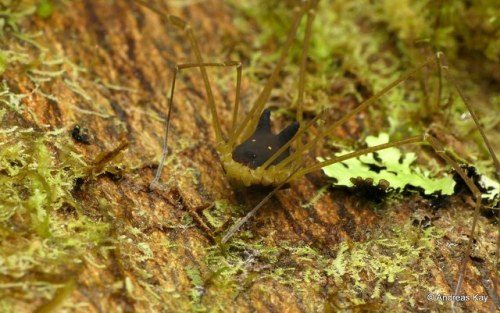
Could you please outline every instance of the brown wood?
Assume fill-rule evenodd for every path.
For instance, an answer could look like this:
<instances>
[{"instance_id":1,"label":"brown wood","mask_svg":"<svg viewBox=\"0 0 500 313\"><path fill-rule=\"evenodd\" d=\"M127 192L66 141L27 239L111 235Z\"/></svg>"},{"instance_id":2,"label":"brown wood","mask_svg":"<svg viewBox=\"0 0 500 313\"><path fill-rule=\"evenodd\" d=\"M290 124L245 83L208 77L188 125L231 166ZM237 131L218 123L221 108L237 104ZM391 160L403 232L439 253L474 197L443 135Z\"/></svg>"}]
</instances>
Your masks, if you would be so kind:
<instances>
[{"instance_id":1,"label":"brown wood","mask_svg":"<svg viewBox=\"0 0 500 313\"><path fill-rule=\"evenodd\" d=\"M436 294L451 295L473 213L470 198L465 192L452 197L433 210L431 202L418 195L399 196L381 204L375 204L346 189L321 188L329 184L321 173L313 173L282 190L244 228L246 232L235 237L225 255L200 225L188 221L195 210L208 223L201 210L216 201L235 207L227 211L225 228L264 197L266 190L237 190L229 184L219 159L201 79L196 69L182 75L175 97L170 143L175 155L164 169L161 189L147 190L161 155L167 94L173 64L195 61L182 31L161 23L158 16L131 1L85 1L56 2L54 13L47 20L32 16L22 26L28 30L40 30L44 36L38 40L51 49L43 57L61 56L85 70L76 77L65 64L67 79L77 81L86 96L70 90L64 75L40 86L42 92L58 97L56 102L37 94L21 103L28 109L18 117L10 116L9 125L23 125L41 132L63 128L69 144L89 166L83 181L72 190L78 213L52 212L60 218L74 219L81 215L108 225L108 241L88 246L87 256L52 273L32 273L34 278L53 274L52 283L62 284L74 278L76 284L65 300L65 307L74 312L184 312L202 310L228 312L331 312L351 306L354 310L385 311L399 310L449 311L450 302L426 301L427 292L433 288ZM221 2L210 1L181 7L161 6L167 11L188 20L200 41L206 61L224 61L237 40L253 41L240 36L234 25L238 10ZM430 216L438 234L417 256L422 262L408 261L413 268L404 268L393 282L386 277L372 277L360 267L358 278L347 275L336 276L331 272L334 260L339 260L340 243L346 243L349 252L365 244L376 256L399 260L394 251L409 253L408 248L393 249L402 242L416 250L422 249L424 231L410 224L422 216ZM498 291L490 287L496 267L491 262L497 252L494 221L481 216L477 250L468 266L462 295L489 295L488 302L468 301L457 306L464 311L487 311L499 306ZM224 130L229 129L235 81L232 69L211 70L212 80ZM29 93L36 87L26 76L27 66L13 64L2 76L11 89ZM31 300L19 295L15 307L20 312L30 312L50 302L60 288L53 288ZM248 106L260 90L244 73L242 101ZM71 139L71 133L76 125L89 131L88 144ZM398 241L383 243L382 239L403 231ZM25 44L28 53L40 53L35 47ZM4 277L0 282L13 283L18 279ZM366 302L365 306L356 306L356 298ZM5 43L16 44L16 39L9 37ZM375 286L382 289L375 298ZM29 282L31 277L22 277L20 281Z\"/></svg>"}]
</instances>

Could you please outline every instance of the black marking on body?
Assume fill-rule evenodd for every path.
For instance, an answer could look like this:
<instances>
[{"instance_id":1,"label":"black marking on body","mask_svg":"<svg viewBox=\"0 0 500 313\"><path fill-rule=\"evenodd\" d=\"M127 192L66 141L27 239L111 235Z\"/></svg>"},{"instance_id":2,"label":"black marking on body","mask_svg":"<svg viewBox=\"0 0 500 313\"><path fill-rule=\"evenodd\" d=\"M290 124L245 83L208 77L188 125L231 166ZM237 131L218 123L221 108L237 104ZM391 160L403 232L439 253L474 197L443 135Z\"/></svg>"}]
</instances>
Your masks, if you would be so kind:
<instances>
[{"instance_id":1,"label":"black marking on body","mask_svg":"<svg viewBox=\"0 0 500 313\"><path fill-rule=\"evenodd\" d=\"M233 160L254 169L262 165L280 148L293 138L299 128L299 122L294 122L281 131L280 133L276 135L272 133L271 129L270 114L270 110L266 109L262 113L255 131L248 139L236 147L233 152L232 155ZM288 148L277 158L270 165L276 165L282 161L290 155L290 148Z\"/></svg>"}]
</instances>

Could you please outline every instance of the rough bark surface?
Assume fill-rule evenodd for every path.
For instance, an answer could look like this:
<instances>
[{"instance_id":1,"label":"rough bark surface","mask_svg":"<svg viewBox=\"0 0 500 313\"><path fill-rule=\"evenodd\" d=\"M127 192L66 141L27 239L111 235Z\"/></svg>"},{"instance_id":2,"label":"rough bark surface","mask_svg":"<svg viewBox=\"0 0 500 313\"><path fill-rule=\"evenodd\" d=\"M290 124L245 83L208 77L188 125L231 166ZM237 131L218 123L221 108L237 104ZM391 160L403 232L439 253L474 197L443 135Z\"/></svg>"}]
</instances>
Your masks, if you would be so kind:
<instances>
[{"instance_id":1,"label":"rough bark surface","mask_svg":"<svg viewBox=\"0 0 500 313\"><path fill-rule=\"evenodd\" d=\"M64 306L68 311L101 312L184 312L201 310L230 312L331 312L341 309L376 311L401 308L431 311L449 311L450 302L426 301L425 289L403 284L404 275L426 286L434 286L437 294L452 295L473 212L469 195L465 191L438 204L439 209L431 208L433 203L416 194L396 197L381 204L374 204L351 190L330 187L321 173L313 173L279 192L245 227L225 252L212 241L203 227L191 220L194 210L209 225L202 209L214 202L238 209L226 209L225 228L264 197L266 191L234 189L228 182L218 156L211 120L198 70L193 70L181 75L175 96L170 142L174 156L168 159L161 180L161 186L152 191L148 189L158 163L161 152L167 103L165 95L170 86L171 68L176 63L193 62L194 58L183 32L162 22L157 15L131 1L85 1L56 2L55 11L48 19L30 18L23 27L41 30L44 44L52 49L49 54L63 56L83 69L77 80L85 95L68 89L63 77L40 85L42 92L55 96L58 100L52 101L37 94L22 101L33 113L10 118L9 124L24 124L42 131L63 129L72 147L92 169L71 191L77 205L52 213L70 219L82 215L109 225L109 242L88 249L88 257L49 280L62 284L74 278L75 286L64 299ZM334 265L339 259L340 243L347 243L346 249L374 240L419 220L420 215L432 217L434 227L443 232L432 241L432 255L421 259L431 263L412 269L395 281L389 278L369 277L361 269L358 278L342 275ZM161 6L168 12L189 21L201 43L206 61L223 61L239 35L233 26L237 11L221 2L212 1L183 7ZM498 291L491 286L497 268L489 261L497 248L494 220L481 216L478 240L482 246L468 266L462 295L489 295L488 302L466 301L458 304L458 309L466 311L489 311L499 307ZM223 75L226 80L212 79L217 104L224 130L229 129L234 86L233 69L210 70L212 76ZM16 67L5 71L3 78L12 90L29 93L36 87L26 77L26 69ZM29 312L53 302L58 288L27 303L15 305L19 311ZM242 102L249 104L261 88L251 84L244 71ZM358 288L370 294L344 294L359 279L368 286L380 279L379 290ZM76 125L89 131L88 144L71 136ZM412 235L414 249L420 249L418 236ZM240 272L232 273L231 268L241 267ZM387 246L373 247L383 252ZM410 226L416 231L425 231L416 226ZM371 293L386 295L372 298ZM45 273L31 273L36 278ZM13 282L6 275L4 283ZM386 301L391 296L398 300Z\"/></svg>"}]
</instances>

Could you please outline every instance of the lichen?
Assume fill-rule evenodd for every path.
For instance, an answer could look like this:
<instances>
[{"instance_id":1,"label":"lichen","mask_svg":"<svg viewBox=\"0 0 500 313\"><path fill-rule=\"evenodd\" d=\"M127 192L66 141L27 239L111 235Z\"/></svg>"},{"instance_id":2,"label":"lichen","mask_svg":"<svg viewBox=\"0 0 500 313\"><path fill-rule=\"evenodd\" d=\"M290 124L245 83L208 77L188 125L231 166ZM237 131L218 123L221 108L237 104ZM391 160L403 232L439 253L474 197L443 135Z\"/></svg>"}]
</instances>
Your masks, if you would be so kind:
<instances>
[{"instance_id":1,"label":"lichen","mask_svg":"<svg viewBox=\"0 0 500 313\"><path fill-rule=\"evenodd\" d=\"M460 2L431 4L425 1L394 1L390 0L373 2L359 0L346 2L320 1L316 14L309 52L309 59L305 103L306 110L316 114L325 109L333 111L339 109L345 112L343 99L354 97L357 102L362 102L426 59L434 57L434 52L443 51L451 65L451 73L461 79L459 86L469 99L481 98L480 103L475 103L474 108L479 115L484 128L495 136L495 129L499 120L486 112L499 107L498 91L492 89L482 80L476 83L473 75L467 75L467 67L476 65L478 55L483 58L481 65L496 61L498 54L491 58L489 51L496 51L500 45L494 38L498 31L498 21L492 4L482 1L467 6ZM443 126L437 132L455 134L463 141L461 157L475 156L467 161L477 163L483 173L491 175L494 171L490 157L484 149L484 143L457 92L446 79L442 80L442 91L440 97L436 96L440 80L436 67L429 67L390 91L368 109L367 123L372 125L363 133L386 131L393 139L400 139L423 132L432 124ZM271 3L267 2L261 6L247 5L237 5L246 15L237 19L236 25L246 25L241 31L245 34L258 28L258 39L251 42L252 49L271 50L272 53L257 53L250 61L250 76L261 86L263 77L260 73L273 66L280 51L275 42L282 42L286 36L295 2L285 2ZM276 94L280 97L278 105L292 107L296 97L299 58L305 23L302 23L296 43L293 47L284 70L284 78L276 87ZM486 66L481 72L495 80L494 66ZM246 55L245 49L241 48L241 54Z\"/></svg>"},{"instance_id":2,"label":"lichen","mask_svg":"<svg viewBox=\"0 0 500 313\"><path fill-rule=\"evenodd\" d=\"M322 311L363 308L372 304L379 312L383 309L414 311L422 307L418 300L428 292L448 294L417 274L438 270L437 249L444 244L446 236L453 236L471 223L471 212L460 212L457 218L426 228L404 222L391 210L380 212L380 224L360 242L352 240L324 245L307 242L274 239L273 234L281 229L270 229L267 238L258 238L251 228L232 239L225 248L210 244L204 233L181 208L182 201L172 200L174 209L166 210L169 192L148 192L147 197L156 201L148 206L136 199L143 191L135 182L140 180L138 166L123 184L131 189L121 188L117 197L101 186L116 178L102 179L95 187L93 180L111 173L101 164L98 170L76 151L67 129L53 129L43 126L24 103L32 94L58 102L59 98L43 87L45 83L58 82L83 101L95 106L95 111L84 111L108 119L109 114L101 110L91 91L87 90L86 71L42 44L41 38L25 33L20 21L51 1L27 1L28 7L2 9L6 17L1 28L3 38L22 45L6 44L0 52L0 74L19 68L33 86L33 94L11 90L12 82L2 80L0 97L0 312L30 311L51 312L60 309L87 311L92 304L98 312L101 303L120 302L118 309L127 306L152 311L200 311L227 312L254 293L264 299L291 295L306 300L302 304L306 311ZM314 113L350 93L360 100L359 82L375 90L400 73L409 59L406 44L417 37L409 26L425 23L425 15L418 3L405 2L405 14L416 17L415 22L396 21L397 16L383 17L393 10L390 0L384 2L368 15L358 15L362 1L335 3L332 10L318 10L311 56L320 66L310 69L315 75L308 83L308 109ZM275 36L282 38L289 22L290 6L281 5L277 11L253 12L248 23L258 23L262 37L256 41L265 48ZM217 201L216 205L201 214L215 230L222 227L239 212L229 201ZM355 16L375 20L402 39L397 53L384 48L388 34L368 34ZM250 71L259 83L276 58L276 53L251 53ZM105 284L108 298L96 305L89 299L78 297L99 283ZM291 94L297 71L296 62L288 62L286 79L277 87L282 94ZM406 98L418 83L411 82L396 91L388 99L394 103ZM171 161L172 171L186 172L193 183L198 183L198 173L184 165L182 161ZM495 231L495 226L480 219L478 237L482 238ZM487 247L473 252L489 264L493 262L487 251L495 251L491 240ZM328 90L335 79L345 82L338 95L330 95ZM402 123L397 116L389 117L392 132L400 131ZM90 200L76 197L82 179L85 184ZM412 102L414 112L424 114L418 95ZM444 304L435 302L425 307L429 310L445 310ZM294 61L300 53L300 43L293 48L290 58ZM322 190L305 207L313 206L326 190ZM37 13L50 18L55 7ZM187 140L177 144L183 149L194 145ZM494 42L485 52L494 57ZM125 87L111 85L113 90L131 90ZM499 120L492 119L487 125L492 129ZM354 80L345 80L346 73L350 73ZM265 22L283 14L273 23ZM332 22L336 27L321 27ZM371 56L376 56L372 62L365 62ZM322 7L331 4L322 0ZM440 38L448 33L444 28ZM124 210L128 217L119 216Z\"/></svg>"},{"instance_id":3,"label":"lichen","mask_svg":"<svg viewBox=\"0 0 500 313\"><path fill-rule=\"evenodd\" d=\"M351 178L360 177L364 179L371 179L374 185L378 184L382 181L387 181L393 189L401 191L408 185L421 188L425 194L433 194L437 193L445 195L453 195L455 183L450 176L438 178L432 177L431 173L424 171L417 167L411 167L417 157L414 153L402 154L398 148L393 147L382 150L376 153L372 153L327 166L323 170L327 176L335 179L335 184L351 187L354 185ZM366 138L367 146L371 147L389 142L388 134L382 133L377 136L370 136ZM334 155L339 156L348 153L349 151L342 151ZM325 161L322 158L318 158L319 161Z\"/></svg>"}]
</instances>

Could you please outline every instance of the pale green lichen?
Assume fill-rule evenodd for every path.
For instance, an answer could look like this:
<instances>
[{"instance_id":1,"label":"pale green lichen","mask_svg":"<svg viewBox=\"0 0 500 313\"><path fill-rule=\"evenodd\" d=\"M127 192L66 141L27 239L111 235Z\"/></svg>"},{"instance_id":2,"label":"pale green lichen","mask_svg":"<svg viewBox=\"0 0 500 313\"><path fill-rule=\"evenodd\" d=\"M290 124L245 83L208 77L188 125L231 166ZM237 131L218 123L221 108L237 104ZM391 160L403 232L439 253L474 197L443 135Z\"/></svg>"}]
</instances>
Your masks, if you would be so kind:
<instances>
[{"instance_id":1,"label":"pale green lichen","mask_svg":"<svg viewBox=\"0 0 500 313\"><path fill-rule=\"evenodd\" d=\"M411 68L421 63L427 58L433 57L434 51L443 51L453 66L477 62L473 58L467 59L457 57L458 53L467 49L493 62L498 56L491 58L483 52L500 48L499 40L492 40L498 32L499 20L493 5L482 1L466 6L462 3L441 3L431 4L425 1L405 1L401 2L390 0L371 2L363 0L343 2L320 1L313 28L309 58L305 103L306 109L317 113L326 108L333 108L343 98L355 96L360 103L367 96L379 91ZM422 133L430 126L430 121L444 126L440 129L444 134L453 133L464 140L462 157L473 156L469 161L478 162L482 173L491 174L494 170L489 155L484 149L484 144L457 93L447 80L443 80L443 91L439 99L435 98L439 79L435 68L429 67L392 90L368 109L369 121L376 121L376 126L383 124L384 129L376 128L373 132L387 131L393 139L401 139L414 134ZM259 7L248 4L239 5L246 12L245 18L238 18L236 25L245 25L244 33L253 27L259 29L259 39L251 42L255 49L272 48L284 40L290 24L291 8L300 4L293 2L266 3ZM471 77L460 81L460 86L470 99L481 98L481 103L474 108L485 112L479 115L484 128L491 133L489 138L494 138L498 119L493 120L487 111L498 108L497 91L475 84ZM283 76L276 88L281 102L292 102L290 98L296 97L299 58L304 27L302 22L296 43L292 48ZM252 74L257 66L262 69L254 78L262 85L262 78L270 74L262 68L272 68L280 49L274 49L271 55L262 53L252 54ZM485 104L485 96L491 98L491 103ZM451 67L452 72L460 72L455 67ZM458 73L461 78L468 76L463 73ZM262 70L267 75L259 75ZM241 54L246 55L243 48Z\"/></svg>"},{"instance_id":2,"label":"pale green lichen","mask_svg":"<svg viewBox=\"0 0 500 313\"><path fill-rule=\"evenodd\" d=\"M452 177L448 176L442 177L432 177L431 173L413 165L416 159L416 154L411 152L404 154L397 148L393 147L330 165L322 169L326 175L336 180L336 184L350 187L354 186L352 178L360 177L364 179L372 179L374 185L378 185L381 180L389 182L390 186L397 190L401 190L410 185L416 187L422 188L425 194L439 193L445 195L453 195L455 183ZM369 136L365 139L368 147L371 147L389 142L389 137L387 133L382 133L377 137L373 136ZM336 154L336 157L347 153L350 151L342 151ZM318 158L319 162L325 159Z\"/></svg>"},{"instance_id":3,"label":"pale green lichen","mask_svg":"<svg viewBox=\"0 0 500 313\"><path fill-rule=\"evenodd\" d=\"M301 242L280 241L273 245L257 239L248 230L231 242L226 254L217 246L210 247L205 258L195 265L188 262L184 273L175 266L180 249L190 249L177 242L164 241L155 244L143 230L114 220L111 226L107 220L97 220L81 214L78 205L71 195L75 179L87 176L88 165L72 150L63 133L49 134L4 123L7 115L23 113L22 99L25 95L13 93L4 81L0 108L2 143L6 137L13 138L2 152L7 160L1 167L0 177L24 182L21 176L26 176L27 186L7 185L8 193L0 198L8 204L0 212L0 236L2 244L0 263L1 274L8 274L11 280L3 284L0 293L0 311L15 312L21 302L29 302L42 299L48 303L39 309L53 310L61 305L73 288L72 279L67 279L68 270L78 270L82 264L98 268L106 267L95 256L106 255L109 250L117 251L117 263L126 263L129 273L110 286L114 294L123 294L151 310L182 309L187 300L192 311L228 311L240 294L256 285L267 294L273 291L272 284L285 286L309 300L304 306L310 311L324 311L328 307L347 307L375 301L393 308L410 310L417 307L414 300L416 292L440 291L411 274L418 268L420 273L437 266L434 259L436 243L432 240L440 240L443 234L433 227L423 230L406 223L398 226L396 217L384 216L386 223L362 242L350 242L330 245L330 252ZM335 13L342 31L336 30L340 41L328 40L333 45L338 45L336 55L341 56L355 52L341 69L366 74L369 81L384 83L359 65L368 52L378 52L380 37L368 38L349 20L356 11L343 11L346 7L339 7ZM173 259L160 265L161 272L175 271L188 278L192 286L186 292L173 285L151 284L152 273L145 270L144 264L151 261L159 247L169 252ZM37 83L52 79L60 79L61 69L52 62L50 66L30 71L32 82ZM8 69L9 65L33 61L27 53L2 51L0 69ZM204 216L215 228L225 223L223 214L232 209L223 202ZM181 232L194 226L186 212L178 221L161 221L159 225ZM331 60L326 60L331 50L315 43L317 58L324 58L327 70L333 73L338 69ZM42 281L26 274L45 272L64 276L65 280L58 283ZM331 76L320 76L309 83L318 93ZM68 86L85 100L87 92L75 79ZM99 207L104 213L117 204L110 199L99 199ZM370 67L389 73L396 66L383 67L381 63ZM408 34L403 25L389 23L398 33ZM316 29L317 42L326 42L330 35L321 36L321 31ZM348 83L344 93L355 92L354 83ZM113 238L109 228L117 228L121 232ZM22 299L9 297L9 293L24 294ZM12 225L18 225L23 231L12 232ZM197 246L192 249L201 254L205 247ZM398 298L409 299L408 304L399 302ZM251 54L252 58L261 61L259 54ZM24 205L12 206L13 199ZM400 91L399 96L403 99L408 93ZM40 89L40 96L51 96ZM399 283L403 288L399 289L391 283ZM33 40L28 36L18 36L22 39ZM147 292L139 296L141 287ZM287 28L287 21L279 27ZM296 72L292 65L289 71ZM336 284L328 283L331 278ZM353 33L342 32L351 29ZM325 16L325 21L333 16Z\"/></svg>"},{"instance_id":4,"label":"pale green lichen","mask_svg":"<svg viewBox=\"0 0 500 313\"><path fill-rule=\"evenodd\" d=\"M371 153L327 166L323 170L327 176L335 179L335 184L338 185L351 187L355 185L352 178L371 179L374 185L378 185L382 181L387 181L393 189L402 190L408 186L418 187L427 195L433 194L450 195L454 193L455 182L450 175L442 177L436 177L435 173L423 169L413 164L417 158L415 153L411 152L403 154L398 148L392 147L375 153ZM483 194L483 198L494 199L500 192L500 184L484 175L481 175L483 186L489 191ZM368 136L365 140L368 147L371 147L389 142L389 136L385 133L381 133L378 137L372 136ZM349 151L342 151L334 155L338 156L351 152ZM324 158L318 158L319 161L324 161Z\"/></svg>"}]
</instances>

